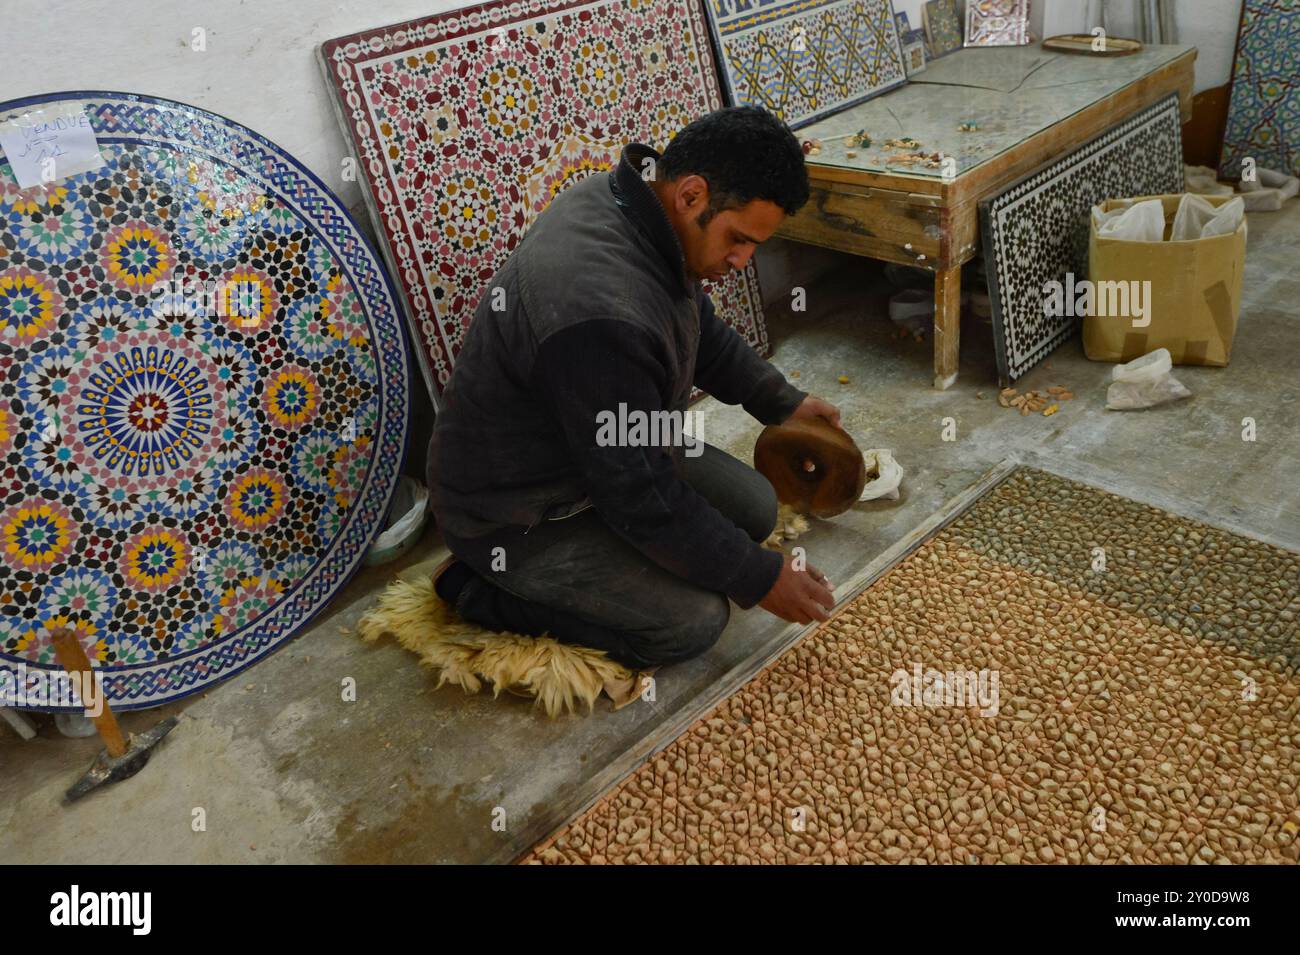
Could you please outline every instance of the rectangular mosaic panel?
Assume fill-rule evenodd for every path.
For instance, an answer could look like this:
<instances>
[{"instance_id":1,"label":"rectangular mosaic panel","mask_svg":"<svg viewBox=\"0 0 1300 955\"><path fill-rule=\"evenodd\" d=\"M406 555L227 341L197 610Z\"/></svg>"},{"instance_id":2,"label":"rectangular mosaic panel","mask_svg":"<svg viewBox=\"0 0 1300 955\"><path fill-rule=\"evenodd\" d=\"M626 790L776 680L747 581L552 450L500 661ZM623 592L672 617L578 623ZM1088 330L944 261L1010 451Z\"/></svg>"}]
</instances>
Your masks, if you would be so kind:
<instances>
[{"instance_id":1,"label":"rectangular mosaic panel","mask_svg":"<svg viewBox=\"0 0 1300 955\"><path fill-rule=\"evenodd\" d=\"M357 149L368 203L395 278L402 289L422 368L435 402L448 381L468 323L485 286L553 196L576 181L612 168L627 142L643 142L661 150L680 127L723 105L703 11L694 0L500 0L324 42L321 56L342 122ZM752 264L709 288L718 314L762 354L768 351L757 274Z\"/></svg>"},{"instance_id":2,"label":"rectangular mosaic panel","mask_svg":"<svg viewBox=\"0 0 1300 955\"><path fill-rule=\"evenodd\" d=\"M956 6L956 0L927 0L923 10L923 27L925 31L927 47L926 51L928 59L932 60L962 48L962 28Z\"/></svg>"},{"instance_id":3,"label":"rectangular mosaic panel","mask_svg":"<svg viewBox=\"0 0 1300 955\"><path fill-rule=\"evenodd\" d=\"M917 30L908 32L903 38L903 51L906 71L909 77L925 70L927 63L923 31Z\"/></svg>"},{"instance_id":4,"label":"rectangular mosaic panel","mask_svg":"<svg viewBox=\"0 0 1300 955\"><path fill-rule=\"evenodd\" d=\"M765 107L796 128L860 102L906 81L906 77L895 17L889 0L707 0L706 7L718 50L724 80L732 104L755 104Z\"/></svg>"},{"instance_id":5,"label":"rectangular mosaic panel","mask_svg":"<svg viewBox=\"0 0 1300 955\"><path fill-rule=\"evenodd\" d=\"M1300 175L1300 0L1244 0L1234 64L1232 90L1220 168L1224 178L1241 178L1244 158L1251 157L1259 167Z\"/></svg>"},{"instance_id":6,"label":"rectangular mosaic panel","mask_svg":"<svg viewBox=\"0 0 1300 955\"><path fill-rule=\"evenodd\" d=\"M1090 142L1015 183L1000 194L980 204L983 250L993 311L994 340L999 376L1003 384L1020 377L1077 332L1078 318L1050 317L1044 314L1043 287L1047 281L1063 281L1067 272L1079 279L1087 277L1089 217L1091 207L1107 199L1182 192L1184 188L1180 109L1177 94L1172 94Z\"/></svg>"},{"instance_id":7,"label":"rectangular mosaic panel","mask_svg":"<svg viewBox=\"0 0 1300 955\"><path fill-rule=\"evenodd\" d=\"M967 0L965 46L1020 46L1028 43L1029 0Z\"/></svg>"}]
</instances>

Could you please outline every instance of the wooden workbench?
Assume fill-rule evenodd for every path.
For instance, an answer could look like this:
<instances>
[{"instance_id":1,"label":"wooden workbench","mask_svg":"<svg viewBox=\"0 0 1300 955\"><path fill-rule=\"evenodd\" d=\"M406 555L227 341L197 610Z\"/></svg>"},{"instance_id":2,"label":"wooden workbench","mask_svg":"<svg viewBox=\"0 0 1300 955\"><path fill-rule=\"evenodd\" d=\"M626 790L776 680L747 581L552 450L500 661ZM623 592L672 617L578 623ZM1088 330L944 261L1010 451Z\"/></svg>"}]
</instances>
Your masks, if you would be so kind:
<instances>
[{"instance_id":1,"label":"wooden workbench","mask_svg":"<svg viewBox=\"0 0 1300 955\"><path fill-rule=\"evenodd\" d=\"M943 389L952 385L957 376L961 309L961 266L975 255L979 232L977 203L1175 91L1180 95L1184 123L1190 118L1195 47L1159 44L1125 57L1094 57L1053 53L1033 45L1013 48L963 49L936 61L906 85L798 131L799 138L823 140L823 152L807 161L813 195L802 211L786 219L777 233L785 238L901 264L923 267L935 273L934 386ZM924 151L953 158L946 170L891 164L890 156L902 151L882 146L885 140L904 136L917 140ZM866 128L874 143L848 156L845 135ZM977 124L976 132L958 131L965 121Z\"/></svg>"}]
</instances>

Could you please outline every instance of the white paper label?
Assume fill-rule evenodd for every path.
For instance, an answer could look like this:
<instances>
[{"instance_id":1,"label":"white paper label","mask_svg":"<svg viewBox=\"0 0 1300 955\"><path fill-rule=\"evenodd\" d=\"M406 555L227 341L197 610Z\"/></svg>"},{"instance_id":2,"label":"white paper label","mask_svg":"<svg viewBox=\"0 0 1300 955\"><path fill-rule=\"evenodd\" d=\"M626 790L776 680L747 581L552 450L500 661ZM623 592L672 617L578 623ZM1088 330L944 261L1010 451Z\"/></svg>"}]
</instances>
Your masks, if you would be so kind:
<instances>
[{"instance_id":1,"label":"white paper label","mask_svg":"<svg viewBox=\"0 0 1300 955\"><path fill-rule=\"evenodd\" d=\"M5 123L0 123L0 146L21 190L44 185L84 172L100 168L104 164L89 120L81 106L74 104L60 104L51 107L33 110Z\"/></svg>"}]
</instances>

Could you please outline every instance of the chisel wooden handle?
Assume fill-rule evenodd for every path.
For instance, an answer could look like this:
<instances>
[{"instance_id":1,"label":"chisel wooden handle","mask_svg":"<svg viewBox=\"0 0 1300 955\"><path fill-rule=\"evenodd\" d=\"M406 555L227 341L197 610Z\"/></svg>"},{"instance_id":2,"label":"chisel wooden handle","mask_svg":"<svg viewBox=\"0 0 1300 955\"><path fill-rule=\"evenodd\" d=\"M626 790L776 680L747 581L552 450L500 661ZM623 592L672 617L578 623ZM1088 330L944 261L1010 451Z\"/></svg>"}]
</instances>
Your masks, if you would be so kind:
<instances>
[{"instance_id":1,"label":"chisel wooden handle","mask_svg":"<svg viewBox=\"0 0 1300 955\"><path fill-rule=\"evenodd\" d=\"M51 632L51 641L57 658L65 670L71 674L86 674L87 679L93 679L92 667L74 631L69 629L60 629ZM109 707L106 700L102 700L102 708L100 714L92 718L110 756L115 758L123 755L127 749L127 744L119 725Z\"/></svg>"}]
</instances>

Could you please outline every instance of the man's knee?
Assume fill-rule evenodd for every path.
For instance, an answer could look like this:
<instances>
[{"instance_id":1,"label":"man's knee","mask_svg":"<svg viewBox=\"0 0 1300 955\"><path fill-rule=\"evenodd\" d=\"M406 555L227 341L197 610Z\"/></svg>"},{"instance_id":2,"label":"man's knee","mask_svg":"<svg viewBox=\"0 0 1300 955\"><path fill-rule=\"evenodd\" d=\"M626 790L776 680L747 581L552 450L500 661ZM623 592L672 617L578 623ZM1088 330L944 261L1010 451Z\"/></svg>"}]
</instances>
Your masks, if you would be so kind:
<instances>
[{"instance_id":1,"label":"man's knee","mask_svg":"<svg viewBox=\"0 0 1300 955\"><path fill-rule=\"evenodd\" d=\"M670 618L666 620L663 627L652 634L637 648L641 655L649 661L647 665L663 665L687 660L701 655L714 646L729 622L730 605L725 595L703 592L686 600L678 601L676 606L670 609Z\"/></svg>"},{"instance_id":2,"label":"man's knee","mask_svg":"<svg viewBox=\"0 0 1300 955\"><path fill-rule=\"evenodd\" d=\"M753 483L746 509L745 522L740 526L753 540L760 543L768 539L776 527L779 505L776 493L770 482L761 475L756 475L757 479Z\"/></svg>"}]
</instances>

